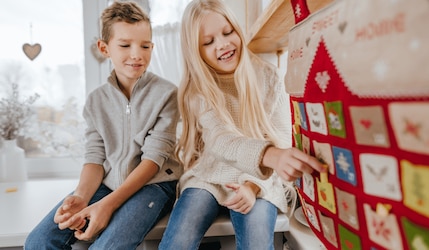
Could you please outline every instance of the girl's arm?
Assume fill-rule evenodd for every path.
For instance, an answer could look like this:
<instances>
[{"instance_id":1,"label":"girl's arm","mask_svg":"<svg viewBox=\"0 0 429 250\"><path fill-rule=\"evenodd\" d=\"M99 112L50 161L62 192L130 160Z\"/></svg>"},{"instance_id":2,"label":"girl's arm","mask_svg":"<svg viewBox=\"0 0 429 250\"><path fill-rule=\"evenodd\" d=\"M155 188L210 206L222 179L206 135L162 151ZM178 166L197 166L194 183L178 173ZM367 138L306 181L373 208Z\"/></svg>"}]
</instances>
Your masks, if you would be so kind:
<instances>
[{"instance_id":1,"label":"girl's arm","mask_svg":"<svg viewBox=\"0 0 429 250\"><path fill-rule=\"evenodd\" d=\"M319 162L316 158L309 155L303 152L296 148L281 149L273 146L269 146L266 150L263 156L261 164L261 168L269 168L274 170L278 173L280 177L287 181L293 181L300 177L305 173L311 173L314 171L323 172L327 171L323 164Z\"/></svg>"},{"instance_id":2,"label":"girl's arm","mask_svg":"<svg viewBox=\"0 0 429 250\"><path fill-rule=\"evenodd\" d=\"M223 205L230 209L243 214L246 214L251 211L256 201L256 196L257 198L259 191L260 193L260 188L255 184L249 181L247 181L242 184L227 184L226 187L231 189L236 193L233 197L224 203Z\"/></svg>"},{"instance_id":3,"label":"girl's arm","mask_svg":"<svg viewBox=\"0 0 429 250\"><path fill-rule=\"evenodd\" d=\"M200 116L199 123L203 131L202 136L205 146L205 154L209 154L218 160L228 163L228 165L236 168L243 172L261 179L266 179L271 175L272 171L270 168L268 172L262 172L259 166L262 159L264 149L272 143L265 140L246 137L235 130L230 125L224 124L213 110L209 110Z\"/></svg>"}]
</instances>

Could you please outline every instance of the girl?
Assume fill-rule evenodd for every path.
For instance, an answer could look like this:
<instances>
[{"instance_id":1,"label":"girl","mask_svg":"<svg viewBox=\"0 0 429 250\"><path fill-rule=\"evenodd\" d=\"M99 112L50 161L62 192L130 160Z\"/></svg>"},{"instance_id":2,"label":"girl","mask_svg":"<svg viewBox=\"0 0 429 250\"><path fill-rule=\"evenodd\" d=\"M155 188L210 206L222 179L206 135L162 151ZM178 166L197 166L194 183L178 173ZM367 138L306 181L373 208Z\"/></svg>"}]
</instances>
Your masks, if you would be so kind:
<instances>
[{"instance_id":1,"label":"girl","mask_svg":"<svg viewBox=\"0 0 429 250\"><path fill-rule=\"evenodd\" d=\"M184 75L179 87L178 100L183 122L183 130L176 152L187 170L180 180L181 194L172 212L159 249L197 249L205 233L220 212L228 211L235 230L237 249L273 249L274 228L278 209L282 212L287 211L287 200L280 177L287 181L292 181L302 176L303 172L324 171L322 165L314 158L292 147L290 139L289 101L283 84L280 80L274 66L259 59L246 48L243 35L236 20L221 0L194 0L187 7L183 15L181 31L181 42L184 59Z\"/></svg>"}]
</instances>

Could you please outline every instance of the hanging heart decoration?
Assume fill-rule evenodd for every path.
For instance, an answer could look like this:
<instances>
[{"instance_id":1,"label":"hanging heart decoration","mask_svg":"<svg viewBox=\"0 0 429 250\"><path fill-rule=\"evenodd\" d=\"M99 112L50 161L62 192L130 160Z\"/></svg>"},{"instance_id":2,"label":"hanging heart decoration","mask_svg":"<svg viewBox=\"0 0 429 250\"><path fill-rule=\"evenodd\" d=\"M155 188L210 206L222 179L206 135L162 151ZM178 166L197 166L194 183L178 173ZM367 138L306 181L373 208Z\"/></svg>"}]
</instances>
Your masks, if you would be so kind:
<instances>
[{"instance_id":1,"label":"hanging heart decoration","mask_svg":"<svg viewBox=\"0 0 429 250\"><path fill-rule=\"evenodd\" d=\"M106 59L106 58L99 50L97 44L97 38L94 38L91 45L90 50L91 48L91 52L96 60L100 63L104 62Z\"/></svg>"},{"instance_id":2,"label":"hanging heart decoration","mask_svg":"<svg viewBox=\"0 0 429 250\"><path fill-rule=\"evenodd\" d=\"M41 45L37 43L32 45L25 43L23 46L23 50L25 55L31 60L33 60L40 54L41 50Z\"/></svg>"}]
</instances>

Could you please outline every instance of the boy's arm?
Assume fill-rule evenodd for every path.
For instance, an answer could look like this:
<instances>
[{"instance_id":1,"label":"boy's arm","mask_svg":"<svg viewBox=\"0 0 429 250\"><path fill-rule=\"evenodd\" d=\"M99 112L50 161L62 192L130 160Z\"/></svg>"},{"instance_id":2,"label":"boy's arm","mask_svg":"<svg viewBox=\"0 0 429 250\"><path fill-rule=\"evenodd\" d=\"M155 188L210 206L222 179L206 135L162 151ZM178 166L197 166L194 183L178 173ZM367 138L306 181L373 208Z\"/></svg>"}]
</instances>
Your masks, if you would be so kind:
<instances>
[{"instance_id":1,"label":"boy's arm","mask_svg":"<svg viewBox=\"0 0 429 250\"><path fill-rule=\"evenodd\" d=\"M160 168L152 161L147 159L143 159L140 163L129 175L124 182L114 191L102 199L103 203L107 204L107 206L112 208L112 211L114 211L118 208L136 192L140 189L153 178Z\"/></svg>"},{"instance_id":2,"label":"boy's arm","mask_svg":"<svg viewBox=\"0 0 429 250\"><path fill-rule=\"evenodd\" d=\"M71 228L69 229L80 228L84 225L85 220L69 220L72 216L79 212L87 207L89 202L91 198L95 193L102 181L104 174L104 170L103 166L96 164L90 163L84 165L81 173L79 182L73 194L65 198L63 204L58 208L54 217L54 222L57 223L60 229Z\"/></svg>"},{"instance_id":3,"label":"boy's arm","mask_svg":"<svg viewBox=\"0 0 429 250\"><path fill-rule=\"evenodd\" d=\"M177 105L177 88L169 88L163 90L163 93L156 97L153 101L155 103L154 110L158 110L158 114L152 128L148 130L143 141L141 142L142 160L149 160L156 163L160 170L164 164L173 154L176 141L176 129L179 118L179 113Z\"/></svg>"},{"instance_id":4,"label":"boy's arm","mask_svg":"<svg viewBox=\"0 0 429 250\"><path fill-rule=\"evenodd\" d=\"M128 176L124 182L115 190L97 202L91 205L77 214L71 220L75 224L77 229L81 229L85 231L78 230L74 232L75 237L80 240L90 240L97 236L103 229L107 227L113 213L127 200L150 180L157 173L159 168L153 161L144 159L140 163ZM86 219L90 221L86 229L82 229L84 225L83 221Z\"/></svg>"},{"instance_id":5,"label":"boy's arm","mask_svg":"<svg viewBox=\"0 0 429 250\"><path fill-rule=\"evenodd\" d=\"M83 166L80 177L78 185L73 194L80 197L88 204L90 200L96 191L99 187L103 179L104 175L104 167L98 164L88 163Z\"/></svg>"}]
</instances>

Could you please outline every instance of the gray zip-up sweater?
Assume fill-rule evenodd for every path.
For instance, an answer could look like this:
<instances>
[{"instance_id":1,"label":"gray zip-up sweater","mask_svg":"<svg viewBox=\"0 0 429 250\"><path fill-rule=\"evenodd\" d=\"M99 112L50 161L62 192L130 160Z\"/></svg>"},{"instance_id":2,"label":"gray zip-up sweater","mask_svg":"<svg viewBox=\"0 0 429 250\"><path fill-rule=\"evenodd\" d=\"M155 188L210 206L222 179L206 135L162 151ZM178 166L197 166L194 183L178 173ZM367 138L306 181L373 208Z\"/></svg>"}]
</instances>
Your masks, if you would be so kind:
<instances>
[{"instance_id":1,"label":"gray zip-up sweater","mask_svg":"<svg viewBox=\"0 0 429 250\"><path fill-rule=\"evenodd\" d=\"M131 172L135 169L142 159L150 159L159 166L159 171L149 183L154 183L179 179L183 171L178 162L174 160L173 152L176 141L176 128L179 117L177 106L177 87L168 81L150 72L145 72L135 85L133 89L129 100L120 90L117 81L115 71L112 71L107 83L99 87L89 94L84 108L83 115L87 123L85 163L93 163L103 165L105 172L103 183L112 190L117 189Z\"/></svg>"}]
</instances>

